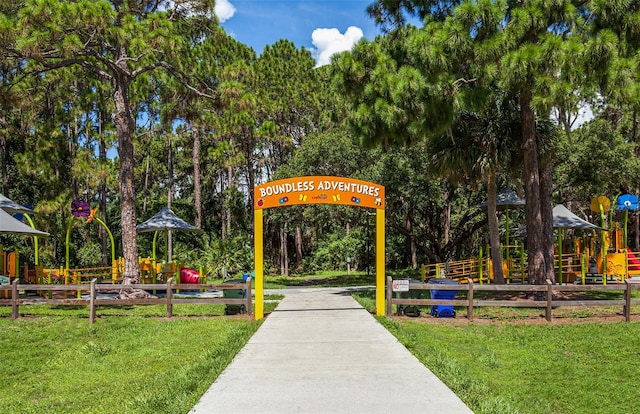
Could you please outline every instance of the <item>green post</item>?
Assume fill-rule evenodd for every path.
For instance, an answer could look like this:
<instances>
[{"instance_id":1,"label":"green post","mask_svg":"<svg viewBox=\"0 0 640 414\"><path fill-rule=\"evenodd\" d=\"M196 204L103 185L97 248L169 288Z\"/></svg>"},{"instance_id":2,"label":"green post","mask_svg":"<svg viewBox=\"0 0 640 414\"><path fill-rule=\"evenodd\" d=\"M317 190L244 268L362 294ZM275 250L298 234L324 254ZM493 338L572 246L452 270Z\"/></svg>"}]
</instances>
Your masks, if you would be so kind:
<instances>
[{"instance_id":1,"label":"green post","mask_svg":"<svg viewBox=\"0 0 640 414\"><path fill-rule=\"evenodd\" d=\"M520 244L520 261L521 279L521 283L524 284L525 282L525 271L524 273L525 265L525 253L524 244Z\"/></svg>"},{"instance_id":2,"label":"green post","mask_svg":"<svg viewBox=\"0 0 640 414\"><path fill-rule=\"evenodd\" d=\"M479 275L479 283L482 284L483 284L483 250L481 246L480 245L479 254L479 267L478 271Z\"/></svg>"},{"instance_id":3,"label":"green post","mask_svg":"<svg viewBox=\"0 0 640 414\"><path fill-rule=\"evenodd\" d=\"M152 257L155 262L156 260L156 243L157 239L158 231L155 231L152 243Z\"/></svg>"},{"instance_id":4,"label":"green post","mask_svg":"<svg viewBox=\"0 0 640 414\"><path fill-rule=\"evenodd\" d=\"M607 260L606 237L603 229L601 231L601 245L602 243L601 249L603 269L603 285L607 285ZM604 207L600 202L599 206L601 215L602 227L604 229L605 227L605 218Z\"/></svg>"},{"instance_id":5,"label":"green post","mask_svg":"<svg viewBox=\"0 0 640 414\"><path fill-rule=\"evenodd\" d=\"M506 244L505 253L505 261L507 265L506 267L507 269L507 280L510 280L511 271L510 254L510 250L509 227L509 211L508 206L505 210L505 220L506 236L505 240Z\"/></svg>"},{"instance_id":6,"label":"green post","mask_svg":"<svg viewBox=\"0 0 640 414\"><path fill-rule=\"evenodd\" d=\"M111 252L112 262L116 260L115 253L115 245L113 236L110 230L102 220L97 217L94 217L97 222L103 226L107 233L109 237L111 245Z\"/></svg>"},{"instance_id":7,"label":"green post","mask_svg":"<svg viewBox=\"0 0 640 414\"><path fill-rule=\"evenodd\" d=\"M39 264L39 240L37 236L33 236L34 244L34 264L37 265ZM31 227L35 229L34 223L27 213L23 213L24 217L26 218L29 223Z\"/></svg>"},{"instance_id":8,"label":"green post","mask_svg":"<svg viewBox=\"0 0 640 414\"><path fill-rule=\"evenodd\" d=\"M74 217L73 216L69 218L69 223L67 227L67 229L65 241L65 248L66 246L65 253L65 268L68 269L70 265L69 262L69 251L70 237L71 229Z\"/></svg>"},{"instance_id":9,"label":"green post","mask_svg":"<svg viewBox=\"0 0 640 414\"><path fill-rule=\"evenodd\" d=\"M563 274L562 267L563 265L562 258L563 250L562 252L563 245L562 247L563 241L563 229L559 227L558 232L558 262L559 280L559 284L562 285L563 281Z\"/></svg>"},{"instance_id":10,"label":"green post","mask_svg":"<svg viewBox=\"0 0 640 414\"><path fill-rule=\"evenodd\" d=\"M626 252L627 244L628 224L628 210L624 210L624 232L623 247L625 250Z\"/></svg>"}]
</instances>

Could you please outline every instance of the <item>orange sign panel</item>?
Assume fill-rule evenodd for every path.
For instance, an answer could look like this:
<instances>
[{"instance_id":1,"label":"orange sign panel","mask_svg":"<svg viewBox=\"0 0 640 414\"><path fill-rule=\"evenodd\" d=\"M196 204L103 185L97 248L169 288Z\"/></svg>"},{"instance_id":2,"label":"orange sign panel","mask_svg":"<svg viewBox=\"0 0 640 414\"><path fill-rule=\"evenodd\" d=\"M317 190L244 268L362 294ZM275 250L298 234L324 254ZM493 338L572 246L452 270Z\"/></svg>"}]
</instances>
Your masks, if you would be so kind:
<instances>
[{"instance_id":1,"label":"orange sign panel","mask_svg":"<svg viewBox=\"0 0 640 414\"><path fill-rule=\"evenodd\" d=\"M349 205L379 209L384 209L384 187L373 183L349 178L325 176L305 176L279 180L259 185L254 188L254 209L263 209L293 205L320 204L336 204Z\"/></svg>"}]
</instances>

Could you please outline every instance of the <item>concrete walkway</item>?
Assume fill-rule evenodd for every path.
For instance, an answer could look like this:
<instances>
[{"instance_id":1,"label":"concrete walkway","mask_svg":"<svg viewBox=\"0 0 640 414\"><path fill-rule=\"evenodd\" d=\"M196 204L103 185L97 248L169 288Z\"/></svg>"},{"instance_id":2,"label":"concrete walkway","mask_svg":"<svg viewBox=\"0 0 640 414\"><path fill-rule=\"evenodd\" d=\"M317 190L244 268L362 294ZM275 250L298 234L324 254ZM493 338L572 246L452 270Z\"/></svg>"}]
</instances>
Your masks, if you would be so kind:
<instances>
[{"instance_id":1,"label":"concrete walkway","mask_svg":"<svg viewBox=\"0 0 640 414\"><path fill-rule=\"evenodd\" d=\"M472 412L457 396L420 362L349 295L345 288L287 289L285 297L264 323L191 411L198 414L211 413L370 413L468 413Z\"/></svg>"}]
</instances>

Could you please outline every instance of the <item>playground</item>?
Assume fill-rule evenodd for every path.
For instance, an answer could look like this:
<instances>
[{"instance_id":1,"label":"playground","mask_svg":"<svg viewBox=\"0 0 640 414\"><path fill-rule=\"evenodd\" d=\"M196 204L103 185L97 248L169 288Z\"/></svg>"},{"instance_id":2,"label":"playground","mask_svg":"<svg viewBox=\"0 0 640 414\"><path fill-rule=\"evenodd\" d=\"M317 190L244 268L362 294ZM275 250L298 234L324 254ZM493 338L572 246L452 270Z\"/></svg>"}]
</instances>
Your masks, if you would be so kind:
<instances>
[{"instance_id":1,"label":"playground","mask_svg":"<svg viewBox=\"0 0 640 414\"><path fill-rule=\"evenodd\" d=\"M74 200L71 204L71 216L68 222L65 239L65 265L54 268L39 265L39 238L49 236L33 228L33 222L29 215L35 213L31 209L15 203L0 194L0 209L4 214L1 221L16 226L2 232L30 236L34 239L35 263L33 267L20 264L20 257L17 251L6 251L0 247L0 272L2 285L8 285L17 279L27 285L88 285L94 280L101 284L121 284L124 267L124 259L115 255L116 248L114 238L111 231L105 222L97 216L97 208L91 209L88 202L81 200ZM182 231L198 233L203 231L184 221L167 208L163 208L151 218L137 226L138 233L153 233L152 256L139 258L140 280L142 284L166 283L170 278L180 284L207 284L206 276L203 271L190 268L176 260L172 260L167 241L168 231ZM105 231L109 238L111 258L111 265L78 268L70 266L70 243L74 226L79 224L87 226L97 222ZM168 247L164 259L157 259L156 249L159 235L165 235L164 245ZM5 212L19 213L30 222L31 228L10 216ZM53 290L37 292L53 299ZM9 292L5 290L2 295L6 300L9 296ZM59 292L66 298L69 291L64 290ZM76 290L75 295L81 298L81 290Z\"/></svg>"},{"instance_id":2,"label":"playground","mask_svg":"<svg viewBox=\"0 0 640 414\"><path fill-rule=\"evenodd\" d=\"M579 217L560 203L553 208L555 236L554 246L555 283L562 285L617 285L640 278L640 253L629 249L628 215L638 210L638 198L630 193L616 196L614 203L604 196L595 197L589 207L594 223ZM385 265L385 188L377 184L343 177L307 176L276 181L256 186L254 190L254 270L244 272L241 283L252 277L255 287L255 319L264 318L264 276L262 250L263 237L262 232L263 213L265 209L297 205L320 204L346 205L374 209L376 216L375 310L377 315L389 314ZM35 267L21 266L18 252L1 252L3 284L7 285L17 278L25 285L87 285L91 283L119 285L122 281L124 261L115 255L115 241L109 228L86 201L76 200L71 203L72 216L67 225L65 241L65 265L56 268L44 267L38 263L38 241L42 234L7 215L12 220L26 227L23 233L33 237L35 249ZM202 269L195 269L173 258L167 239L169 231L199 233L203 231L184 221L166 207L136 227L140 238L147 233L154 234L150 257L139 257L140 281L143 285L167 284L170 279L176 285L207 286L207 276ZM497 196L505 227L503 234L505 243L501 244L502 270L506 284L528 285L526 247L521 226L515 234L510 234L509 225L518 224L509 214L526 203L508 189ZM495 284L494 265L489 255L489 246L479 247L477 257L421 265L419 277L423 283L447 280L460 284L474 283L480 286ZM108 233L111 250L111 265L79 268L70 266L70 242L73 228L79 224L85 226L96 223ZM22 212L27 217L34 212L13 203L5 197L5 209L11 212ZM78 288L75 292L68 289L57 293L66 298L70 291L79 299L85 289ZM157 247L163 240L166 250L162 260L158 258ZM56 290L38 290L39 294L52 299ZM2 293L7 300L10 293L5 289Z\"/></svg>"},{"instance_id":3,"label":"playground","mask_svg":"<svg viewBox=\"0 0 640 414\"><path fill-rule=\"evenodd\" d=\"M619 195L614 206L605 196L596 197L592 201L590 207L591 212L598 215L600 223L594 224L574 214L561 204L556 205L553 210L555 236L554 245L554 265L557 284L617 284L640 277L640 252L631 250L628 243L628 213L638 211L638 199L635 195ZM464 284L470 279L479 284L490 284L494 282L494 269L488 246L483 249L479 248L477 257L467 259L428 264L421 267L421 277L423 281L438 278L448 278ZM501 244L502 268L506 283L527 284L528 280L526 251L523 234L509 236L508 219L506 214L505 244Z\"/></svg>"}]
</instances>

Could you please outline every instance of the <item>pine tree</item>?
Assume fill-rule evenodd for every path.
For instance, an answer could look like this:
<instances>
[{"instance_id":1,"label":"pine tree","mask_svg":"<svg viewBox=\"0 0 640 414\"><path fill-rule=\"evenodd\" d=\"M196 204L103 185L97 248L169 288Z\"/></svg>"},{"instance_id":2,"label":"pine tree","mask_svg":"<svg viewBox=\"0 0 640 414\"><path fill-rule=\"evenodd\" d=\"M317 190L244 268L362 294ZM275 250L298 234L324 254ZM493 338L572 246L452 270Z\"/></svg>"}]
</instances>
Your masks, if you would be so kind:
<instances>
[{"instance_id":1,"label":"pine tree","mask_svg":"<svg viewBox=\"0 0 640 414\"><path fill-rule=\"evenodd\" d=\"M0 15L0 47L4 55L16 59L24 59L31 74L44 74L66 67L81 68L84 76L89 76L106 83L110 86L114 106L113 119L118 139L118 151L120 166L121 223L124 263L124 283L138 283L140 279L136 238L136 197L133 171L135 163L133 141L136 125L132 104L132 91L137 80L159 68L163 68L187 84L192 84L184 73L167 64L166 56L183 46L174 20L188 18L192 13L212 16L213 2L204 0L180 2L156 1L87 1L29 0L18 4L13 8L5 7ZM205 91L207 85L203 83L189 89L196 91Z\"/></svg>"}]
</instances>

